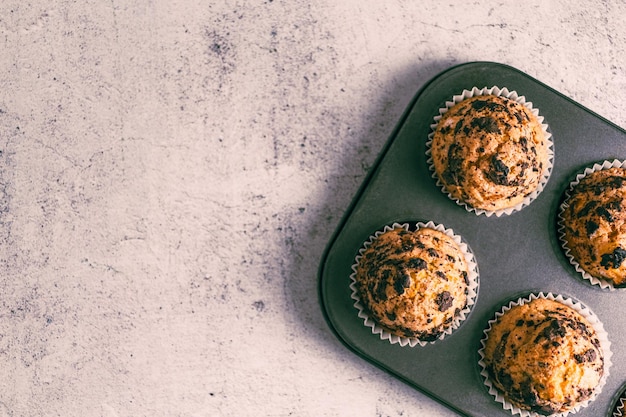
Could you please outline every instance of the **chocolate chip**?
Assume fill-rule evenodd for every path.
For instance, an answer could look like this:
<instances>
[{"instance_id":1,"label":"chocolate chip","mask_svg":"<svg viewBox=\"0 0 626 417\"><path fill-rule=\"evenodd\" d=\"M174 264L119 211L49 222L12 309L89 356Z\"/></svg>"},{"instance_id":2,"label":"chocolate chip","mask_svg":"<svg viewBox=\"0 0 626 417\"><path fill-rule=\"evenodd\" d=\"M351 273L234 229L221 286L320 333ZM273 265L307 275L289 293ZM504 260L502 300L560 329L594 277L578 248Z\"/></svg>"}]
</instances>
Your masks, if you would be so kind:
<instances>
[{"instance_id":1,"label":"chocolate chip","mask_svg":"<svg viewBox=\"0 0 626 417\"><path fill-rule=\"evenodd\" d=\"M398 295L400 295L404 293L405 289L410 287L411 283L411 280L410 275L406 274L402 274L398 276L394 282L394 289Z\"/></svg>"},{"instance_id":2,"label":"chocolate chip","mask_svg":"<svg viewBox=\"0 0 626 417\"><path fill-rule=\"evenodd\" d=\"M445 291L437 295L435 302L438 306L439 307L439 311L443 312L450 308L452 306L454 299L448 291Z\"/></svg>"},{"instance_id":3,"label":"chocolate chip","mask_svg":"<svg viewBox=\"0 0 626 417\"><path fill-rule=\"evenodd\" d=\"M626 250L618 246L612 253L602 254L601 264L605 269L614 268L619 268L621 264L626 258Z\"/></svg>"},{"instance_id":4,"label":"chocolate chip","mask_svg":"<svg viewBox=\"0 0 626 417\"><path fill-rule=\"evenodd\" d=\"M386 301L387 299L386 289L387 287L386 283L380 282L379 282L376 287L376 298L381 301Z\"/></svg>"},{"instance_id":5,"label":"chocolate chip","mask_svg":"<svg viewBox=\"0 0 626 417\"><path fill-rule=\"evenodd\" d=\"M433 248L429 248L427 251L428 254L432 257L439 257L439 256L438 252L434 249Z\"/></svg>"},{"instance_id":6,"label":"chocolate chip","mask_svg":"<svg viewBox=\"0 0 626 417\"><path fill-rule=\"evenodd\" d=\"M597 208L596 213L600 216L604 218L609 222L613 222L613 218L609 211L604 207L598 207L598 210Z\"/></svg>"},{"instance_id":7,"label":"chocolate chip","mask_svg":"<svg viewBox=\"0 0 626 417\"><path fill-rule=\"evenodd\" d=\"M497 120L491 117L487 116L488 117L480 117L473 120L472 121L470 126L475 127L488 133L495 133L500 134L501 132L498 126Z\"/></svg>"},{"instance_id":8,"label":"chocolate chip","mask_svg":"<svg viewBox=\"0 0 626 417\"><path fill-rule=\"evenodd\" d=\"M454 135L455 135L460 131L462 126L463 126L463 119L460 119L455 126L454 131Z\"/></svg>"},{"instance_id":9,"label":"chocolate chip","mask_svg":"<svg viewBox=\"0 0 626 417\"><path fill-rule=\"evenodd\" d=\"M608 203L607 202L606 208L610 210L619 211L623 210L622 209L622 203L620 200L616 200Z\"/></svg>"},{"instance_id":10,"label":"chocolate chip","mask_svg":"<svg viewBox=\"0 0 626 417\"><path fill-rule=\"evenodd\" d=\"M566 329L563 322L558 319L551 319L550 323L543 330L536 338L534 342L537 343L541 341L542 339L546 339L551 341L559 337L563 337L566 333Z\"/></svg>"},{"instance_id":11,"label":"chocolate chip","mask_svg":"<svg viewBox=\"0 0 626 417\"><path fill-rule=\"evenodd\" d=\"M491 111L502 111L506 110L506 107L499 103L494 102L489 100L474 100L471 105L473 109L478 110L482 110L483 108L487 108Z\"/></svg>"},{"instance_id":12,"label":"chocolate chip","mask_svg":"<svg viewBox=\"0 0 626 417\"><path fill-rule=\"evenodd\" d=\"M448 279L444 272L438 270L434 272L438 277L446 281L448 281Z\"/></svg>"},{"instance_id":13,"label":"chocolate chip","mask_svg":"<svg viewBox=\"0 0 626 417\"><path fill-rule=\"evenodd\" d=\"M588 237L592 235L599 227L599 224L592 220L590 220L585 223L586 233Z\"/></svg>"},{"instance_id":14,"label":"chocolate chip","mask_svg":"<svg viewBox=\"0 0 626 417\"><path fill-rule=\"evenodd\" d=\"M429 342L437 340L441 335L444 332L440 330L437 330L429 334L426 334L422 336L420 336L420 340L422 340L426 342Z\"/></svg>"},{"instance_id":15,"label":"chocolate chip","mask_svg":"<svg viewBox=\"0 0 626 417\"><path fill-rule=\"evenodd\" d=\"M474 100L471 105L473 109L480 110L487 106L487 104L490 102L486 100Z\"/></svg>"},{"instance_id":16,"label":"chocolate chip","mask_svg":"<svg viewBox=\"0 0 626 417\"><path fill-rule=\"evenodd\" d=\"M539 407L539 401L540 399L532 383L531 385L530 380L523 381L520 385L520 395L524 402L534 411Z\"/></svg>"},{"instance_id":17,"label":"chocolate chip","mask_svg":"<svg viewBox=\"0 0 626 417\"><path fill-rule=\"evenodd\" d=\"M505 352L509 336L510 336L510 332L505 332L496 346L494 350L493 357L493 362L498 363L496 362L500 362L503 359Z\"/></svg>"},{"instance_id":18,"label":"chocolate chip","mask_svg":"<svg viewBox=\"0 0 626 417\"><path fill-rule=\"evenodd\" d=\"M394 312L386 312L385 314L389 320L394 321L396 320L397 316Z\"/></svg>"},{"instance_id":19,"label":"chocolate chip","mask_svg":"<svg viewBox=\"0 0 626 417\"><path fill-rule=\"evenodd\" d=\"M591 388L579 388L578 392L579 396L577 400L577 401L581 401L586 399L590 397L593 391Z\"/></svg>"},{"instance_id":20,"label":"chocolate chip","mask_svg":"<svg viewBox=\"0 0 626 417\"><path fill-rule=\"evenodd\" d=\"M574 359L579 363L589 362L593 362L596 358L596 351L592 349L590 349L581 354L574 354Z\"/></svg>"},{"instance_id":21,"label":"chocolate chip","mask_svg":"<svg viewBox=\"0 0 626 417\"><path fill-rule=\"evenodd\" d=\"M448 149L448 167L444 173L445 181L451 184L459 184L462 180L462 164L464 159L462 153L463 150L461 146L455 143L453 143Z\"/></svg>"},{"instance_id":22,"label":"chocolate chip","mask_svg":"<svg viewBox=\"0 0 626 417\"><path fill-rule=\"evenodd\" d=\"M587 178L584 178L575 188L575 193L582 192L590 191L597 195L602 194L605 190L610 189L616 189L621 188L626 180L626 178L619 176L611 176L603 179L603 181L600 185L593 182Z\"/></svg>"},{"instance_id":23,"label":"chocolate chip","mask_svg":"<svg viewBox=\"0 0 626 417\"><path fill-rule=\"evenodd\" d=\"M519 140L519 142L521 146L524 151L527 151L528 139L525 137L521 137Z\"/></svg>"},{"instance_id":24,"label":"chocolate chip","mask_svg":"<svg viewBox=\"0 0 626 417\"><path fill-rule=\"evenodd\" d=\"M501 369L498 373L497 376L497 380L502 386L506 390L510 390L514 383L513 379L510 374L505 371L505 370Z\"/></svg>"},{"instance_id":25,"label":"chocolate chip","mask_svg":"<svg viewBox=\"0 0 626 417\"><path fill-rule=\"evenodd\" d=\"M592 200L585 204L585 205L576 215L577 219L587 215L593 209L598 205L598 202Z\"/></svg>"},{"instance_id":26,"label":"chocolate chip","mask_svg":"<svg viewBox=\"0 0 626 417\"><path fill-rule=\"evenodd\" d=\"M418 270L422 270L427 268L427 264L423 259L419 258L412 258L407 261L407 267L410 268Z\"/></svg>"},{"instance_id":27,"label":"chocolate chip","mask_svg":"<svg viewBox=\"0 0 626 417\"><path fill-rule=\"evenodd\" d=\"M494 183L498 185L508 185L508 175L510 171L509 167L503 162L494 155L491 159L491 169L485 173L488 179Z\"/></svg>"}]
</instances>

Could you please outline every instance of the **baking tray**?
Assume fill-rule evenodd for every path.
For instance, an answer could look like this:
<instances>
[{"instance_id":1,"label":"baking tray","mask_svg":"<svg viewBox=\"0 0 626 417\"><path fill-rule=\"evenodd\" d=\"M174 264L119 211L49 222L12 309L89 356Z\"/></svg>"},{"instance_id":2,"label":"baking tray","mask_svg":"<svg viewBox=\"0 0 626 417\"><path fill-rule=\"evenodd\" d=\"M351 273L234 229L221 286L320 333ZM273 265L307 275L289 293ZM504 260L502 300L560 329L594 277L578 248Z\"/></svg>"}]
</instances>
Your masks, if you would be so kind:
<instances>
[{"instance_id":1,"label":"baking tray","mask_svg":"<svg viewBox=\"0 0 626 417\"><path fill-rule=\"evenodd\" d=\"M608 291L592 285L578 276L561 249L555 225L557 208L564 189L577 172L599 160L626 159L626 131L521 71L503 64L488 62L472 62L453 67L441 73L420 89L397 125L340 223L325 251L319 269L319 299L327 322L338 338L353 352L464 416L511 416L488 392L479 373L478 350L486 323L507 300L534 292L550 292L574 298L591 308L604 324L612 344L613 364L605 387L595 400L574 415L594 417L608 415L615 394L626 378L626 314L621 313L626 301L626 290ZM473 87L506 87L526 97L545 119L553 136L555 156L552 174L544 190L535 201L521 211L502 217L477 216L454 203L437 186L426 164L425 144L433 118L451 97ZM381 340L363 325L349 295L351 265L364 240L383 225L406 220L413 221L434 221L454 230L468 242L476 257L480 272L480 286L476 304L467 320L450 336L424 347L404 347Z\"/></svg>"}]
</instances>

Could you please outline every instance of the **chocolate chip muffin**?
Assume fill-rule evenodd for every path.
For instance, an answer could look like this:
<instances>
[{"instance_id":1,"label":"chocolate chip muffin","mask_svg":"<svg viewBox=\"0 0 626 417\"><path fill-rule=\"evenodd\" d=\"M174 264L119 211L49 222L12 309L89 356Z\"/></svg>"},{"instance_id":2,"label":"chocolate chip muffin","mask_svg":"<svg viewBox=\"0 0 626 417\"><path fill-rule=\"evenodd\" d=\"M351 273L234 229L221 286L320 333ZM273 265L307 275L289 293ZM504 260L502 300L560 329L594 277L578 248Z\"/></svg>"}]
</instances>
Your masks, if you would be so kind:
<instances>
[{"instance_id":1,"label":"chocolate chip muffin","mask_svg":"<svg viewBox=\"0 0 626 417\"><path fill-rule=\"evenodd\" d=\"M544 180L551 163L549 153L549 142L537 116L523 104L505 97L493 95L480 95L462 100L444 113L434 129L430 149L434 171L444 190L450 197L475 209L494 211L515 207L537 190Z\"/></svg>"},{"instance_id":2,"label":"chocolate chip muffin","mask_svg":"<svg viewBox=\"0 0 626 417\"><path fill-rule=\"evenodd\" d=\"M453 238L442 232L428 227L421 227L416 230L406 230L400 226L384 232L374 239L358 258L353 277L356 290L367 313L380 325L396 336L419 339L424 342L434 341L444 334L454 323L468 303L468 287L470 283L468 262L463 251Z\"/></svg>"},{"instance_id":3,"label":"chocolate chip muffin","mask_svg":"<svg viewBox=\"0 0 626 417\"><path fill-rule=\"evenodd\" d=\"M546 415L568 411L590 399L601 381L604 371L604 354L597 334L590 322L574 309L558 301L539 298L523 304L515 306L498 318L488 332L483 351L483 360L489 379L506 400L518 408Z\"/></svg>"},{"instance_id":4,"label":"chocolate chip muffin","mask_svg":"<svg viewBox=\"0 0 626 417\"><path fill-rule=\"evenodd\" d=\"M608 281L616 287L626 287L626 169L617 167L594 171L584 177L569 190L567 199L562 206L561 216L562 236L565 246L573 260L585 271L593 277Z\"/></svg>"}]
</instances>

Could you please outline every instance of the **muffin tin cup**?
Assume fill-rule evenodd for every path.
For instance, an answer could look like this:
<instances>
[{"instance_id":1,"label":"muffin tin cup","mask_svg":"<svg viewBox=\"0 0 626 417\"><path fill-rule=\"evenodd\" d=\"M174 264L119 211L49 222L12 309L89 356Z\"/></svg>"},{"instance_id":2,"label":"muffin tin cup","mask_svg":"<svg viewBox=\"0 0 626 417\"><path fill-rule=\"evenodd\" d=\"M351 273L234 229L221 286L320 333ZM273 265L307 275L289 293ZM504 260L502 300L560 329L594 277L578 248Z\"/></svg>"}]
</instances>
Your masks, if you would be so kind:
<instances>
[{"instance_id":1,"label":"muffin tin cup","mask_svg":"<svg viewBox=\"0 0 626 417\"><path fill-rule=\"evenodd\" d=\"M568 201L575 186L585 177L595 172L612 168L626 168L626 161L614 160L607 160L600 163L596 163L592 166L587 168L581 173L577 175L567 188L564 194L564 198L559 208L557 218L557 230L562 249L569 261L582 278L589 281L592 285L597 285L604 289L608 289L612 291L618 288L611 281L602 278L596 277L585 271L576 259L567 244L565 236L565 228L563 214L564 210L568 207ZM625 289L620 286L619 289Z\"/></svg>"},{"instance_id":2,"label":"muffin tin cup","mask_svg":"<svg viewBox=\"0 0 626 417\"><path fill-rule=\"evenodd\" d=\"M626 382L620 388L614 398L609 417L622 417L626 416Z\"/></svg>"},{"instance_id":3,"label":"muffin tin cup","mask_svg":"<svg viewBox=\"0 0 626 417\"><path fill-rule=\"evenodd\" d=\"M378 236L395 228L403 228L408 231L412 226L408 223L394 223L386 226L369 237L360 249L351 268L350 282L351 297L354 301L353 305L358 311L358 317L362 319L365 326L371 328L372 333L379 336L381 340L386 340L392 344L398 344L403 347L407 346L414 347L418 345L423 347L443 339L459 328L469 315L478 295L479 279L478 265L473 253L467 243L451 229L446 228L442 225L430 221L426 223L420 222L414 223L415 230L422 228L431 228L443 233L452 238L464 254L468 267L468 285L467 303L465 307L455 318L450 326L436 339L432 341L425 341L415 337L402 337L394 334L384 327L378 324L374 318L369 315L358 293L356 286L356 276L357 266L365 251Z\"/></svg>"},{"instance_id":4,"label":"muffin tin cup","mask_svg":"<svg viewBox=\"0 0 626 417\"><path fill-rule=\"evenodd\" d=\"M613 411L612 417L624 417L625 407L626 398L622 397L620 397Z\"/></svg>"},{"instance_id":5,"label":"muffin tin cup","mask_svg":"<svg viewBox=\"0 0 626 417\"><path fill-rule=\"evenodd\" d=\"M494 323L509 310L515 306L523 305L537 299L541 298L559 302L575 310L588 320L592 325L597 335L602 350L604 355L604 373L598 385L590 398L568 411L551 415L553 417L563 417L575 413L589 404L600 394L606 382L610 372L612 354L610 341L602 323L599 319L590 309L574 299L550 293L538 292L540 293L532 293L525 297L509 302L508 305L504 305L500 311L495 313L495 317L489 321L487 326L484 332L484 336L481 340L481 347L478 351L480 358L478 363L480 367L480 374L484 379L484 384L497 402L502 404L503 409L510 411L513 416L517 414L523 417L541 417L540 414L519 408L507 401L497 388L494 386L489 377L484 360L484 350L489 333Z\"/></svg>"},{"instance_id":6,"label":"muffin tin cup","mask_svg":"<svg viewBox=\"0 0 626 417\"><path fill-rule=\"evenodd\" d=\"M494 86L490 88L486 87L481 89L474 87L469 90L465 90L459 95L454 95L451 101L446 101L445 106L439 109L439 114L434 117L434 123L430 125L430 132L426 144L427 163L434 179L436 183L448 197L459 205L465 208L468 212L472 212L478 215L484 214L488 217L493 216L499 217L505 215L509 215L526 207L539 196L548 181L551 174L554 161L554 145L548 125L543 123L545 118L539 115L538 109L533 108L532 102L527 102L524 96L520 96L516 91L510 91L506 88L501 88ZM537 118L542 127L548 147L547 151L548 161L537 188L522 201L514 206L497 210L487 210L473 207L462 201L453 197L450 193L447 192L444 185L439 179L435 171L434 166L431 149L435 128L442 117L450 108L462 101L469 98L483 95L494 95L507 98L515 101L527 107Z\"/></svg>"}]
</instances>

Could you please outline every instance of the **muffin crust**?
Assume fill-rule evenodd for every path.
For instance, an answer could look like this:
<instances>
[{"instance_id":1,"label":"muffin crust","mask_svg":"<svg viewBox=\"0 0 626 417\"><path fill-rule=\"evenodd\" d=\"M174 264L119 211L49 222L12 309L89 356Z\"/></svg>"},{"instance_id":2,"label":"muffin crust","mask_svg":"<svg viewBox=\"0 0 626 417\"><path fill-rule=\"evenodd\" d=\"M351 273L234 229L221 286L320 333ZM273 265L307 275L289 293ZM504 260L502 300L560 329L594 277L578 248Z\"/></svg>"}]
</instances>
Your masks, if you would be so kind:
<instances>
[{"instance_id":1,"label":"muffin crust","mask_svg":"<svg viewBox=\"0 0 626 417\"><path fill-rule=\"evenodd\" d=\"M520 203L529 195L538 188L549 162L548 143L540 122L532 112L522 104L508 98L492 95L473 96L456 104L443 114L434 131L431 149L435 173L451 197L477 209L492 211L513 207Z\"/></svg>"},{"instance_id":2,"label":"muffin crust","mask_svg":"<svg viewBox=\"0 0 626 417\"><path fill-rule=\"evenodd\" d=\"M453 324L454 320L467 305L468 283L468 266L464 254L454 240L446 234L434 229L424 227L414 231L408 231L402 228L396 228L379 235L364 252L357 265L355 279L356 288L366 309L377 322L395 335L406 337L415 337L423 341L434 341Z\"/></svg>"},{"instance_id":3,"label":"muffin crust","mask_svg":"<svg viewBox=\"0 0 626 417\"><path fill-rule=\"evenodd\" d=\"M520 408L545 415L567 411L590 398L601 379L604 372L604 356L596 333L591 324L578 312L561 302L545 299L537 299L522 305L516 306L497 319L488 334L484 350L484 363L490 379L494 385L510 403Z\"/></svg>"},{"instance_id":4,"label":"muffin crust","mask_svg":"<svg viewBox=\"0 0 626 417\"><path fill-rule=\"evenodd\" d=\"M564 228L564 237L566 246L583 270L597 278L604 279L613 283L615 287L626 287L626 168L610 168L605 170L595 171L581 179L579 183L572 188L561 215Z\"/></svg>"}]
</instances>

